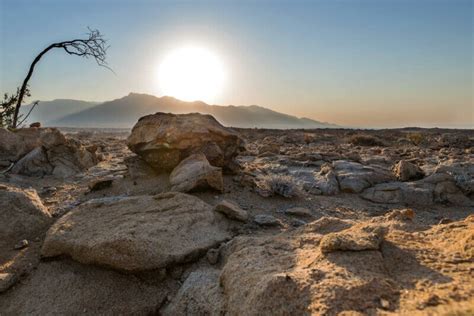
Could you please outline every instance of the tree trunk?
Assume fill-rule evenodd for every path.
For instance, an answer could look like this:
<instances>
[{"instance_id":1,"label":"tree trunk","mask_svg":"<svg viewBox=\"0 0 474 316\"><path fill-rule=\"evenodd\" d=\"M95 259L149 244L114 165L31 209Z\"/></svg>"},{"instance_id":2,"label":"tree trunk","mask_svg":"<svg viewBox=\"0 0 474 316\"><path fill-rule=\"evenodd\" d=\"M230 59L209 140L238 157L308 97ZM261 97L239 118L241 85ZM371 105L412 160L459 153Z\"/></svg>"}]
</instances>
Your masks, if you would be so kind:
<instances>
[{"instance_id":1,"label":"tree trunk","mask_svg":"<svg viewBox=\"0 0 474 316\"><path fill-rule=\"evenodd\" d=\"M28 83L33 73L34 69L36 65L45 53L46 53L51 49L55 47L56 47L57 43L54 43L49 46L43 50L40 54L38 54L30 66L28 73L25 79L24 80L19 92L19 94L15 110L13 121L13 128L16 128L17 126L19 111L28 86Z\"/></svg>"}]
</instances>

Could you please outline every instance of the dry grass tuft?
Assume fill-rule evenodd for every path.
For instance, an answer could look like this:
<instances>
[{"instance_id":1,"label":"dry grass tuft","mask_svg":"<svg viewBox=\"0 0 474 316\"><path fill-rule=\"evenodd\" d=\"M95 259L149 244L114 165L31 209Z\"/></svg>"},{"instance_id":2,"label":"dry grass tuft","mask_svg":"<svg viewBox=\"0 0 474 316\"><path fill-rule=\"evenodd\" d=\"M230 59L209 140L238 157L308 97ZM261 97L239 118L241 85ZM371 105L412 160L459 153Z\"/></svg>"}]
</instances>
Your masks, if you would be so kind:
<instances>
[{"instance_id":1,"label":"dry grass tuft","mask_svg":"<svg viewBox=\"0 0 474 316\"><path fill-rule=\"evenodd\" d=\"M422 133L409 133L407 137L409 141L413 144L417 146L423 143L425 139L425 138Z\"/></svg>"}]
</instances>

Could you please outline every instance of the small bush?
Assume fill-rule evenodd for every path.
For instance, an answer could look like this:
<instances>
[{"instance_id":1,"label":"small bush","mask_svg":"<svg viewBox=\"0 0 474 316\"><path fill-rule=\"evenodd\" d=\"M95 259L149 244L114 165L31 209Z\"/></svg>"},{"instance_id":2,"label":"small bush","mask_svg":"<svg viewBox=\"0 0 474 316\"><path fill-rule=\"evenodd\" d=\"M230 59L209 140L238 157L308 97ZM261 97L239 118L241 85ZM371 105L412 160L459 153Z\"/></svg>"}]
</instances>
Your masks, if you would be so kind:
<instances>
[{"instance_id":1,"label":"small bush","mask_svg":"<svg viewBox=\"0 0 474 316\"><path fill-rule=\"evenodd\" d=\"M257 183L257 192L261 195L266 197L275 195L279 195L288 198L296 197L300 195L301 191L299 186L293 177L286 175L267 175L260 178L260 179Z\"/></svg>"},{"instance_id":2,"label":"small bush","mask_svg":"<svg viewBox=\"0 0 474 316\"><path fill-rule=\"evenodd\" d=\"M409 141L413 144L418 146L419 145L423 143L425 139L422 133L409 133L407 137Z\"/></svg>"},{"instance_id":3,"label":"small bush","mask_svg":"<svg viewBox=\"0 0 474 316\"><path fill-rule=\"evenodd\" d=\"M380 139L376 137L369 135L358 134L353 136L352 136L349 141L352 145L359 146L385 146L384 142Z\"/></svg>"}]
</instances>

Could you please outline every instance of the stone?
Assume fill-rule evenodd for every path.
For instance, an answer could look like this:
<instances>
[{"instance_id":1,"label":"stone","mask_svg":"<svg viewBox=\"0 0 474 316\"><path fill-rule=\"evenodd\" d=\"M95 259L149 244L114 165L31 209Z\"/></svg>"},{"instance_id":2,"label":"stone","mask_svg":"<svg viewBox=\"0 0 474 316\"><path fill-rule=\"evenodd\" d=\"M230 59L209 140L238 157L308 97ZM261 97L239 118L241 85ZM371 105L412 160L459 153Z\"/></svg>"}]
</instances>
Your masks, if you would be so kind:
<instances>
[{"instance_id":1,"label":"stone","mask_svg":"<svg viewBox=\"0 0 474 316\"><path fill-rule=\"evenodd\" d=\"M354 226L345 230L325 235L321 240L320 245L321 252L326 253L337 251L352 251L375 250L379 249L385 233L384 227L379 226L367 225L365 226Z\"/></svg>"},{"instance_id":2,"label":"stone","mask_svg":"<svg viewBox=\"0 0 474 316\"><path fill-rule=\"evenodd\" d=\"M17 278L15 274L11 273L0 273L0 293L4 292L10 288L11 286L15 284L18 278Z\"/></svg>"},{"instance_id":3,"label":"stone","mask_svg":"<svg viewBox=\"0 0 474 316\"><path fill-rule=\"evenodd\" d=\"M170 192L152 196L138 196L122 198L105 202L97 202L80 205L59 219L48 231L41 253L43 257L68 256L81 263L101 265L124 271L139 271L166 268L174 265L192 261L204 255L208 249L212 248L231 237L227 222L223 216L213 211L211 206L196 197L178 192Z\"/></svg>"},{"instance_id":4,"label":"stone","mask_svg":"<svg viewBox=\"0 0 474 316\"><path fill-rule=\"evenodd\" d=\"M247 222L249 217L248 212L240 208L235 202L227 200L223 200L217 204L214 209L217 212L224 214L228 218L243 222Z\"/></svg>"},{"instance_id":5,"label":"stone","mask_svg":"<svg viewBox=\"0 0 474 316\"><path fill-rule=\"evenodd\" d=\"M39 122L34 122L30 124L29 127L32 128L39 128L41 127L41 123Z\"/></svg>"},{"instance_id":6,"label":"stone","mask_svg":"<svg viewBox=\"0 0 474 316\"><path fill-rule=\"evenodd\" d=\"M396 182L382 183L367 189L361 195L362 198L378 203L393 204L418 205L431 205L437 203L448 203L459 206L474 206L474 202L466 196L463 193L456 185L452 176L442 173L437 173L418 181L410 182Z\"/></svg>"},{"instance_id":7,"label":"stone","mask_svg":"<svg viewBox=\"0 0 474 316\"><path fill-rule=\"evenodd\" d=\"M206 257L208 261L211 265L214 265L218 263L219 257L219 249L209 249L207 253L206 252Z\"/></svg>"},{"instance_id":8,"label":"stone","mask_svg":"<svg viewBox=\"0 0 474 316\"><path fill-rule=\"evenodd\" d=\"M286 214L294 216L306 217L310 217L312 216L311 212L308 208L300 207L295 207L285 210L285 212Z\"/></svg>"},{"instance_id":9,"label":"stone","mask_svg":"<svg viewBox=\"0 0 474 316\"><path fill-rule=\"evenodd\" d=\"M294 218L290 220L290 224L294 227L298 227L308 224L304 221L296 218Z\"/></svg>"},{"instance_id":10,"label":"stone","mask_svg":"<svg viewBox=\"0 0 474 316\"><path fill-rule=\"evenodd\" d=\"M336 175L339 185L341 191L351 193L359 193L368 188L376 184L393 181L394 177L389 171L377 166L366 166L356 162L351 162L342 160L338 160L331 163Z\"/></svg>"},{"instance_id":11,"label":"stone","mask_svg":"<svg viewBox=\"0 0 474 316\"><path fill-rule=\"evenodd\" d=\"M402 181L417 180L422 179L425 175L422 169L416 165L412 163L405 160L401 160L393 167L393 171L398 180Z\"/></svg>"},{"instance_id":12,"label":"stone","mask_svg":"<svg viewBox=\"0 0 474 316\"><path fill-rule=\"evenodd\" d=\"M153 178L157 176L156 172L151 166L138 156L133 156L125 157L124 162L127 167L127 172L131 179L135 180L143 178Z\"/></svg>"},{"instance_id":13,"label":"stone","mask_svg":"<svg viewBox=\"0 0 474 316\"><path fill-rule=\"evenodd\" d=\"M380 300L380 304L382 308L387 310L387 308L388 310L390 306L390 302L388 300L381 298Z\"/></svg>"},{"instance_id":14,"label":"stone","mask_svg":"<svg viewBox=\"0 0 474 316\"><path fill-rule=\"evenodd\" d=\"M48 210L43 204L36 191L32 189L22 189L12 186L0 184L0 239L12 239L16 241L24 239L33 239L38 235L46 231L49 226L52 222L52 217Z\"/></svg>"},{"instance_id":15,"label":"stone","mask_svg":"<svg viewBox=\"0 0 474 316\"><path fill-rule=\"evenodd\" d=\"M322 195L334 195L339 193L339 184L335 172L331 166L326 164L321 167L320 172L315 175L314 182L312 186L320 191Z\"/></svg>"},{"instance_id":16,"label":"stone","mask_svg":"<svg viewBox=\"0 0 474 316\"><path fill-rule=\"evenodd\" d=\"M432 205L434 202L433 185L426 185L422 183L392 182L387 183L382 183L370 188L366 189L360 196L365 199L376 203L393 204L418 205Z\"/></svg>"},{"instance_id":17,"label":"stone","mask_svg":"<svg viewBox=\"0 0 474 316\"><path fill-rule=\"evenodd\" d=\"M52 174L57 177L63 178L71 176L84 171L93 166L98 162L98 160L95 154L89 151L77 141L72 139L67 139L67 144L55 146L48 149L48 158L50 162L54 167Z\"/></svg>"},{"instance_id":18,"label":"stone","mask_svg":"<svg viewBox=\"0 0 474 316\"><path fill-rule=\"evenodd\" d=\"M33 149L39 145L39 131L36 129L20 129L15 132L9 130L4 128L0 128L0 162L2 166L7 166L14 162L18 161L22 157L33 150Z\"/></svg>"},{"instance_id":19,"label":"stone","mask_svg":"<svg viewBox=\"0 0 474 316\"><path fill-rule=\"evenodd\" d=\"M51 174L53 171L54 167L49 163L46 150L41 146L34 149L18 161L16 163L10 172L17 174L40 177Z\"/></svg>"},{"instance_id":20,"label":"stone","mask_svg":"<svg viewBox=\"0 0 474 316\"><path fill-rule=\"evenodd\" d=\"M2 314L9 315L75 315L79 314L102 315L148 315L156 312L156 308L164 302L172 286L169 282L143 282L138 277L92 266L84 266L69 260L66 261L41 262L35 272L29 276L27 280L18 284L0 296L0 303Z\"/></svg>"},{"instance_id":21,"label":"stone","mask_svg":"<svg viewBox=\"0 0 474 316\"><path fill-rule=\"evenodd\" d=\"M303 189L309 193L316 195L334 195L339 193L339 184L337 180L336 175L331 165L327 163L321 162L321 168L319 172L298 170L294 172L294 176L303 184Z\"/></svg>"},{"instance_id":22,"label":"stone","mask_svg":"<svg viewBox=\"0 0 474 316\"><path fill-rule=\"evenodd\" d=\"M470 161L462 162L457 162L449 160L444 162L436 167L434 174L446 174L452 177L457 187L459 187L466 196L474 192L474 162Z\"/></svg>"},{"instance_id":23,"label":"stone","mask_svg":"<svg viewBox=\"0 0 474 316\"><path fill-rule=\"evenodd\" d=\"M172 191L183 192L187 192L201 189L210 188L223 192L223 187L222 168L211 166L207 160L205 155L201 153L197 154L194 154L181 161L174 169L169 176Z\"/></svg>"},{"instance_id":24,"label":"stone","mask_svg":"<svg viewBox=\"0 0 474 316\"><path fill-rule=\"evenodd\" d=\"M11 173L34 176L54 175L60 177L67 177L86 170L94 165L98 162L97 158L94 152L90 152L79 142L73 139L65 137L58 129L52 128L33 128L22 128L12 132L5 129L0 129L0 166L5 166L14 163Z\"/></svg>"},{"instance_id":25,"label":"stone","mask_svg":"<svg viewBox=\"0 0 474 316\"><path fill-rule=\"evenodd\" d=\"M29 244L28 240L24 239L22 240L14 246L15 251L16 250L20 250L25 248L29 246Z\"/></svg>"},{"instance_id":26,"label":"stone","mask_svg":"<svg viewBox=\"0 0 474 316\"><path fill-rule=\"evenodd\" d=\"M281 221L275 217L271 215L265 214L258 214L260 215L256 215L254 219L255 223L256 223L261 226L277 226L281 225Z\"/></svg>"},{"instance_id":27,"label":"stone","mask_svg":"<svg viewBox=\"0 0 474 316\"><path fill-rule=\"evenodd\" d=\"M194 153L204 153L211 165L226 168L232 165L234 157L245 147L243 141L236 132L223 126L210 115L205 115L196 113L182 114L158 113L145 116L139 119L127 140L127 144L131 151L137 154L157 170L172 170L185 158Z\"/></svg>"},{"instance_id":28,"label":"stone","mask_svg":"<svg viewBox=\"0 0 474 316\"><path fill-rule=\"evenodd\" d=\"M191 272L179 290L177 294L173 299L170 304L163 309L161 314L165 316L207 315L218 316L223 315L225 310L223 294L218 282L220 271L216 269L211 269L207 268Z\"/></svg>"}]
</instances>

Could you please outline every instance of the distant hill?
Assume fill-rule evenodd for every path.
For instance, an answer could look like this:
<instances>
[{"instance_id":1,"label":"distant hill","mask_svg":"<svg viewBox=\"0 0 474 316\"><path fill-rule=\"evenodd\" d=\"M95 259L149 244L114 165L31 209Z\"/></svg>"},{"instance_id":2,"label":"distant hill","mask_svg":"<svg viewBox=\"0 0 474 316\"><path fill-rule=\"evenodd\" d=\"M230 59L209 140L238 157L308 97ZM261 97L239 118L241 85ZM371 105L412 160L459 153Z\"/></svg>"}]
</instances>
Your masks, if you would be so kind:
<instances>
[{"instance_id":1,"label":"distant hill","mask_svg":"<svg viewBox=\"0 0 474 316\"><path fill-rule=\"evenodd\" d=\"M253 128L255 127L264 128L324 128L339 127L335 125L306 118L298 118L294 116L284 114L255 105L249 106L227 106L209 105L203 102L198 101L194 102L186 102L170 97L160 97L144 94L130 93L129 95L122 98L106 102L72 113L67 114L60 118L50 119L43 120L51 126L72 127L127 128L131 128L137 121L140 117L157 112L185 113L196 112L212 115L225 126Z\"/></svg>"},{"instance_id":2,"label":"distant hill","mask_svg":"<svg viewBox=\"0 0 474 316\"><path fill-rule=\"evenodd\" d=\"M68 115L74 114L93 107L100 103L98 102L90 102L77 100L63 99L57 99L52 101L41 101L33 110L30 115L25 122L29 123L36 122L40 122L46 126L53 126L56 121ZM20 114L26 115L31 108L31 104L25 105L20 108Z\"/></svg>"}]
</instances>

